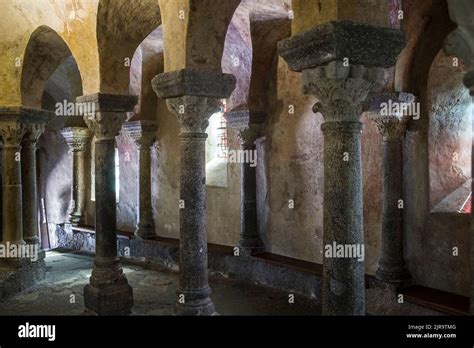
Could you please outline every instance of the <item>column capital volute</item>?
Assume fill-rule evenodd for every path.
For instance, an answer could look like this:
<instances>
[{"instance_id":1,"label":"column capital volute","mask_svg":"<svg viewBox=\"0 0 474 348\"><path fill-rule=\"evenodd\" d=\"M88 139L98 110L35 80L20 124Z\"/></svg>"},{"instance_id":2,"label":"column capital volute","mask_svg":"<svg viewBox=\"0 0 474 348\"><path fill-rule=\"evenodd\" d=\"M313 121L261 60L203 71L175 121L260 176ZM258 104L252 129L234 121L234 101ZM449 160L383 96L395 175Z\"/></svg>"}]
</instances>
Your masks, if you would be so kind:
<instances>
[{"instance_id":1,"label":"column capital volute","mask_svg":"<svg viewBox=\"0 0 474 348\"><path fill-rule=\"evenodd\" d=\"M98 141L103 140L112 140L117 136L121 129L122 125L126 118L126 113L133 110L138 100L137 96L99 93L81 96L77 98L77 103L81 104L85 114L84 116L84 120L87 126L96 138Z\"/></svg>"},{"instance_id":2,"label":"column capital volute","mask_svg":"<svg viewBox=\"0 0 474 348\"><path fill-rule=\"evenodd\" d=\"M137 120L139 121L126 122L123 126L127 133L130 137L136 144L139 149L149 149L153 144L156 140L156 133L158 130L158 123L153 120Z\"/></svg>"}]
</instances>

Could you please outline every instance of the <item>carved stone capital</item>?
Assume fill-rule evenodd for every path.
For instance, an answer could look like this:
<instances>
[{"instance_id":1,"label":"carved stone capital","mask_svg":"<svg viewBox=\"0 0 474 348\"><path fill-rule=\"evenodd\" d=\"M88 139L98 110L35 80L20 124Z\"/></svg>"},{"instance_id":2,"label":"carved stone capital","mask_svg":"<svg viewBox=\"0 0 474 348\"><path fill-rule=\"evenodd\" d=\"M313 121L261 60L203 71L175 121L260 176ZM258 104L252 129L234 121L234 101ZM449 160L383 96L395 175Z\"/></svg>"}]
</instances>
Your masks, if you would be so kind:
<instances>
[{"instance_id":1,"label":"carved stone capital","mask_svg":"<svg viewBox=\"0 0 474 348\"><path fill-rule=\"evenodd\" d=\"M100 112L96 112L94 116L85 116L84 120L89 129L93 133L97 140L115 139L115 138L119 133L121 129L122 125L126 118L126 113Z\"/></svg>"},{"instance_id":2,"label":"carved stone capital","mask_svg":"<svg viewBox=\"0 0 474 348\"><path fill-rule=\"evenodd\" d=\"M414 95L409 93L395 92L393 93L380 93L369 96L366 105L366 111L368 112L369 118L375 122L385 141L403 138L406 131L407 123L415 116L414 111L418 110L415 103L416 99Z\"/></svg>"},{"instance_id":3,"label":"carved stone capital","mask_svg":"<svg viewBox=\"0 0 474 348\"><path fill-rule=\"evenodd\" d=\"M262 125L253 123L249 123L247 126L242 128L238 129L238 136L240 144L244 146L248 146L253 145L258 138L260 133L261 126Z\"/></svg>"},{"instance_id":4,"label":"carved stone capital","mask_svg":"<svg viewBox=\"0 0 474 348\"><path fill-rule=\"evenodd\" d=\"M0 134L2 138L4 147L16 147L20 146L23 137L27 130L25 124L17 120L9 120L5 121L0 119Z\"/></svg>"},{"instance_id":5,"label":"carved stone capital","mask_svg":"<svg viewBox=\"0 0 474 348\"><path fill-rule=\"evenodd\" d=\"M45 124L28 123L26 124L25 125L25 134L23 139L23 143L26 145L32 146L36 146L37 142L39 138L43 133L45 129Z\"/></svg>"},{"instance_id":6,"label":"carved stone capital","mask_svg":"<svg viewBox=\"0 0 474 348\"><path fill-rule=\"evenodd\" d=\"M168 107L177 117L181 132L192 133L205 133L210 116L215 113L221 110L221 101L215 98L188 96L184 96L180 97L167 99L167 103Z\"/></svg>"},{"instance_id":7,"label":"carved stone capital","mask_svg":"<svg viewBox=\"0 0 474 348\"><path fill-rule=\"evenodd\" d=\"M472 38L474 37L474 23L473 19L474 11L474 2L471 0L448 0L449 12L451 20L457 24L458 28L451 33L447 38L445 44L445 49L448 54L460 57L469 66L470 70L466 75L464 81L465 85L469 88L471 95L474 95L474 42Z\"/></svg>"},{"instance_id":8,"label":"carved stone capital","mask_svg":"<svg viewBox=\"0 0 474 348\"><path fill-rule=\"evenodd\" d=\"M406 126L409 119L405 118L398 118L393 116L391 117L381 117L374 120L374 121L383 137L384 141L388 141L403 138L405 134L406 130Z\"/></svg>"},{"instance_id":9,"label":"carved stone capital","mask_svg":"<svg viewBox=\"0 0 474 348\"><path fill-rule=\"evenodd\" d=\"M35 142L44 130L44 125L51 121L56 117L54 112L40 109L35 109L18 106L5 106L0 108L0 127L2 128L1 133L5 146L19 146L26 135L26 141Z\"/></svg>"},{"instance_id":10,"label":"carved stone capital","mask_svg":"<svg viewBox=\"0 0 474 348\"><path fill-rule=\"evenodd\" d=\"M64 128L61 132L69 147L73 152L78 152L83 151L86 146L90 140L90 133L88 128L82 127L67 127L69 128Z\"/></svg>"},{"instance_id":11,"label":"carved stone capital","mask_svg":"<svg viewBox=\"0 0 474 348\"><path fill-rule=\"evenodd\" d=\"M149 120L140 120L138 121L128 122L124 124L124 129L126 130L130 137L136 144L139 149L149 149L153 144L156 140L156 133L158 129L158 125L155 121Z\"/></svg>"},{"instance_id":12,"label":"carved stone capital","mask_svg":"<svg viewBox=\"0 0 474 348\"><path fill-rule=\"evenodd\" d=\"M83 104L91 105L91 107L84 107L83 110L93 110L92 114L84 115L84 120L87 126L98 140L113 139L117 136L121 129L122 125L126 118L126 112L132 111L137 102L137 97L129 95L119 95L111 94L98 93L82 96L77 98L77 102Z\"/></svg>"},{"instance_id":13,"label":"carved stone capital","mask_svg":"<svg viewBox=\"0 0 474 348\"><path fill-rule=\"evenodd\" d=\"M315 96L320 101L313 107L313 111L322 113L326 122L346 121L351 122L358 122L362 111L364 101L371 90L377 84L382 82L384 72L382 68L367 67L361 66L353 66L345 67L341 62L332 62L327 65L303 70L304 92Z\"/></svg>"}]
</instances>

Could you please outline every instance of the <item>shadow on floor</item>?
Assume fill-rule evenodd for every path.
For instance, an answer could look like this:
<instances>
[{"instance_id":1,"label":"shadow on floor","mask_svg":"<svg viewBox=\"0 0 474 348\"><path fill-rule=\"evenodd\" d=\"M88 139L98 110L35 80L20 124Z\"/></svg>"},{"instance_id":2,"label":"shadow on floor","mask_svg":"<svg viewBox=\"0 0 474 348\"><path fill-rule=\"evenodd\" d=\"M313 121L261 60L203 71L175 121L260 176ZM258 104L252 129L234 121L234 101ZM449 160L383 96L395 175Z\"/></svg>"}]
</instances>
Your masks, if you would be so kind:
<instances>
[{"instance_id":1,"label":"shadow on floor","mask_svg":"<svg viewBox=\"0 0 474 348\"><path fill-rule=\"evenodd\" d=\"M83 288L88 282L93 264L93 256L84 253L64 252L57 250L47 252L46 263L48 269L44 280L33 287L7 300L0 303L0 315L82 315L84 310L83 299ZM289 293L249 283L214 276L209 279L213 291L212 298L215 304L216 310L222 315L320 315L321 310L317 302L295 294L294 303L289 303ZM126 263L123 268L128 280L134 291L134 300L133 315L172 315L176 298L176 290L178 286L178 273L157 265L150 267Z\"/></svg>"}]
</instances>

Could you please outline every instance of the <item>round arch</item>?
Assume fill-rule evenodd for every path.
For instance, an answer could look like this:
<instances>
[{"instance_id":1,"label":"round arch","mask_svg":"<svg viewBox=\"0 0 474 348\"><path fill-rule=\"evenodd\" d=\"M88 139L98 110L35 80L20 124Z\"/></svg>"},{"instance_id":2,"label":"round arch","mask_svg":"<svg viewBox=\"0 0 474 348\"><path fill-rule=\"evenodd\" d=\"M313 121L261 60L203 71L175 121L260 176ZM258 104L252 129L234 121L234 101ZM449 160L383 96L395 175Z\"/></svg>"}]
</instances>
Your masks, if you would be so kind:
<instances>
[{"instance_id":1,"label":"round arch","mask_svg":"<svg viewBox=\"0 0 474 348\"><path fill-rule=\"evenodd\" d=\"M148 35L161 25L161 17L159 5L157 0L144 0L140 1L120 0L100 0L98 5L97 20L97 38L99 58L100 84L100 91L104 93L123 94L129 94L130 78L130 69L132 62L133 56L137 48L145 39Z\"/></svg>"},{"instance_id":2,"label":"round arch","mask_svg":"<svg viewBox=\"0 0 474 348\"><path fill-rule=\"evenodd\" d=\"M41 108L42 104L43 96L48 81L53 74L68 58L72 57L71 51L63 39L54 30L47 26L43 25L37 28L31 35L25 50L23 68L22 66L20 87L21 91L21 104L26 107ZM78 68L75 78L77 84L82 85L82 79Z\"/></svg>"}]
</instances>

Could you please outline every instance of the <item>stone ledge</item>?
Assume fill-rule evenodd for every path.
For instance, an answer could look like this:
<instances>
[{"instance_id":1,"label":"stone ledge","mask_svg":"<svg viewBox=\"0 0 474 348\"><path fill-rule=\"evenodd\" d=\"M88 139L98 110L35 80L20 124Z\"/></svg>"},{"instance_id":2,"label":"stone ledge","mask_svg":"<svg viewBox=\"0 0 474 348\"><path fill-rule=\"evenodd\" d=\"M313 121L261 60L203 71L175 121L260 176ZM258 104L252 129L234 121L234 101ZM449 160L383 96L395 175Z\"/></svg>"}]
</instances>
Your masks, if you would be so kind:
<instances>
[{"instance_id":1,"label":"stone ledge","mask_svg":"<svg viewBox=\"0 0 474 348\"><path fill-rule=\"evenodd\" d=\"M209 255L208 264L210 274L236 279L274 288L309 297L317 301L321 301L322 277L322 265L315 263L286 257L269 253L265 253L250 257L238 256L233 255L233 247L209 243L208 248ZM175 271L179 271L179 240L172 238L159 237L155 240L145 240L135 239L131 233L118 231L117 239L122 262L126 264L145 264L151 267L155 264L163 266ZM438 312L452 314L460 314L458 308L452 308L448 305L438 305L437 297L427 301L419 298L415 295L407 297L407 301ZM374 276L365 274L365 289L384 289L392 293L399 291L404 292L406 287L413 285L410 281L400 285L401 289L377 280ZM81 234L94 234L92 227L73 227L74 235ZM439 294L444 292L433 289L425 288L427 292ZM76 251L90 251L81 248L76 244ZM125 257L125 247L129 250L130 256Z\"/></svg>"},{"instance_id":2,"label":"stone ledge","mask_svg":"<svg viewBox=\"0 0 474 348\"><path fill-rule=\"evenodd\" d=\"M138 120L136 121L126 122L123 124L123 128L132 135L137 135L137 136L141 135L146 132L154 132L158 131L158 124L156 121L152 120Z\"/></svg>"},{"instance_id":3,"label":"stone ledge","mask_svg":"<svg viewBox=\"0 0 474 348\"><path fill-rule=\"evenodd\" d=\"M81 104L90 103L94 103L96 111L113 112L129 112L133 110L138 101L138 97L133 95L105 94L107 93L95 93L93 94L80 96L76 98L76 102Z\"/></svg>"},{"instance_id":4,"label":"stone ledge","mask_svg":"<svg viewBox=\"0 0 474 348\"><path fill-rule=\"evenodd\" d=\"M227 277L256 283L306 296L311 298L320 300L320 294L322 282L320 274L321 265L274 255L268 253L255 257L233 256L233 247L224 245L208 244L209 257L208 262L210 273L218 274ZM137 262L156 263L176 271L179 269L179 239L159 237L155 240L143 240L134 238L130 235L121 235L118 231L118 251L124 262ZM58 242L58 247L76 251L84 251L89 252L93 251L91 242L95 242L94 231L89 227L80 227L64 228L58 225L56 231L59 235ZM127 249L130 256L125 256ZM284 263L293 263L293 265L288 265Z\"/></svg>"},{"instance_id":5,"label":"stone ledge","mask_svg":"<svg viewBox=\"0 0 474 348\"><path fill-rule=\"evenodd\" d=\"M27 123L42 124L46 124L53 120L56 116L54 112L48 110L31 108L19 106L5 106L0 108L0 118L4 121L19 121Z\"/></svg>"},{"instance_id":6,"label":"stone ledge","mask_svg":"<svg viewBox=\"0 0 474 348\"><path fill-rule=\"evenodd\" d=\"M225 74L219 71L214 70L190 68L163 73L156 76L152 79L152 85L154 90L158 97L163 99L172 98L183 96L193 96L214 98L221 99L229 97L235 88L236 80L234 76L230 74Z\"/></svg>"},{"instance_id":7,"label":"stone ledge","mask_svg":"<svg viewBox=\"0 0 474 348\"><path fill-rule=\"evenodd\" d=\"M332 21L313 28L303 33L295 35L278 43L278 51L288 64L290 69L294 71L299 71L327 64L333 61L341 61L345 58L349 58L349 64L388 68L395 65L398 54L405 46L405 37L402 31L395 29L380 27L348 21Z\"/></svg>"}]
</instances>

